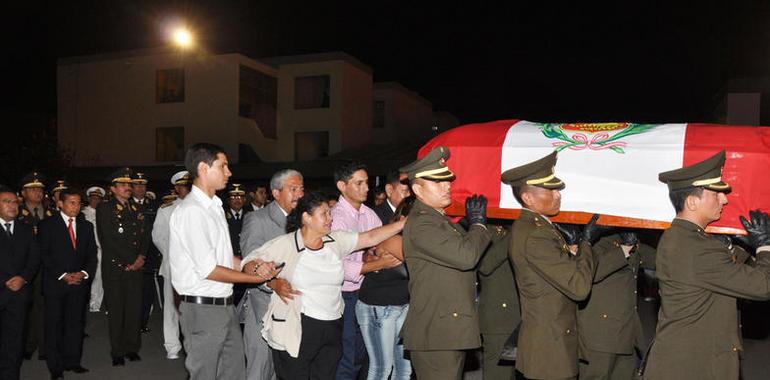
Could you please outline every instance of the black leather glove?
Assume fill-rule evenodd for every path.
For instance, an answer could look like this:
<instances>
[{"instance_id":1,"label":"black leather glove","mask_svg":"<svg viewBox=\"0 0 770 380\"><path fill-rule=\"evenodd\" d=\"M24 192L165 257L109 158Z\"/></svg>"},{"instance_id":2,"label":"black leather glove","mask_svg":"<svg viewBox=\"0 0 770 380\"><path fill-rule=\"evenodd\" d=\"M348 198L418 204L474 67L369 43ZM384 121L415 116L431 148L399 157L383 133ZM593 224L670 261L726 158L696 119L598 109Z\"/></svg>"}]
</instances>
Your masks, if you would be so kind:
<instances>
[{"instance_id":1,"label":"black leather glove","mask_svg":"<svg viewBox=\"0 0 770 380\"><path fill-rule=\"evenodd\" d=\"M589 222L584 226L582 235L582 239L588 242L593 244L596 239L613 228L605 227L596 224L600 216L599 214L593 214L593 215Z\"/></svg>"},{"instance_id":2,"label":"black leather glove","mask_svg":"<svg viewBox=\"0 0 770 380\"><path fill-rule=\"evenodd\" d=\"M746 220L743 216L739 216L740 221L749 235L740 239L751 248L756 249L761 246L770 245L770 216L767 214L759 210L754 210L749 212L750 221Z\"/></svg>"},{"instance_id":3,"label":"black leather glove","mask_svg":"<svg viewBox=\"0 0 770 380\"><path fill-rule=\"evenodd\" d=\"M635 246L638 244L638 238L635 232L631 231L624 231L619 233L619 236L621 241L620 245Z\"/></svg>"},{"instance_id":4,"label":"black leather glove","mask_svg":"<svg viewBox=\"0 0 770 380\"><path fill-rule=\"evenodd\" d=\"M580 242L582 235L582 230L579 226L570 224L559 224L555 223L554 225L560 232L564 238L565 242L569 245L576 245Z\"/></svg>"},{"instance_id":5,"label":"black leather glove","mask_svg":"<svg viewBox=\"0 0 770 380\"><path fill-rule=\"evenodd\" d=\"M464 216L456 222L464 229L467 231L469 229L470 225L466 216Z\"/></svg>"},{"instance_id":6,"label":"black leather glove","mask_svg":"<svg viewBox=\"0 0 770 380\"><path fill-rule=\"evenodd\" d=\"M711 234L711 236L718 240L728 249L732 249L733 245L732 239L729 235L721 234Z\"/></svg>"},{"instance_id":7,"label":"black leather glove","mask_svg":"<svg viewBox=\"0 0 770 380\"><path fill-rule=\"evenodd\" d=\"M465 203L466 213L466 217L468 220L469 225L478 224L486 225L487 221L486 208L487 210L487 200L485 196L481 195L474 195L467 197Z\"/></svg>"}]
</instances>

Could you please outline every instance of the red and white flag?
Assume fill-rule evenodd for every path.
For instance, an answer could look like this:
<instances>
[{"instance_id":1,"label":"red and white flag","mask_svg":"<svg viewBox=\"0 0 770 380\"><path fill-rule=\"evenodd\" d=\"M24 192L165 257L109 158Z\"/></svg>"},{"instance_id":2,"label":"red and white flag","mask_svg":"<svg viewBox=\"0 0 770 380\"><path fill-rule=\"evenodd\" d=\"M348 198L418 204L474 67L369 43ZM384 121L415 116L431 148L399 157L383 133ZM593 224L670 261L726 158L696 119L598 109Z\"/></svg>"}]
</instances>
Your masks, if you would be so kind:
<instances>
[{"instance_id":1,"label":"red and white flag","mask_svg":"<svg viewBox=\"0 0 770 380\"><path fill-rule=\"evenodd\" d=\"M514 198L509 187L500 183L500 174L505 170L536 160L555 150L559 151L556 173L567 184L562 193L562 213L557 221L580 222L587 217L583 213L598 213L614 217L610 224L663 229L674 217L674 211L668 198L668 187L658 180L658 173L694 164L724 149L728 153L722 178L734 188L728 196L729 203L724 210L721 219L712 225L722 232L733 232L741 227L737 215L747 215L750 209L770 210L770 128L700 124L573 123L538 123L515 120L505 120L494 122L462 126L443 133L429 141L417 154L420 158L438 145L450 147L451 157L446 164L458 175L453 185L453 200L460 205L467 196L474 193L484 194L489 198L490 215L497 217L516 217L511 211L521 207Z\"/></svg>"}]
</instances>

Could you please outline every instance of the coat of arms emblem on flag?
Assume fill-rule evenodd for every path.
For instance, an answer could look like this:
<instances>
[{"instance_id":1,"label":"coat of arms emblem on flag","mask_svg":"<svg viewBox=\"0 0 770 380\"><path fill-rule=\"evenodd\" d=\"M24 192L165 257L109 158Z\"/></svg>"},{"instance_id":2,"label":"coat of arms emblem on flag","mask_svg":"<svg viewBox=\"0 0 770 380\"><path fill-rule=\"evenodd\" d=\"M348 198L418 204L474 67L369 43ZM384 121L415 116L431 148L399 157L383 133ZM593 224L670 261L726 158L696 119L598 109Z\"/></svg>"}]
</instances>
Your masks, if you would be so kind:
<instances>
[{"instance_id":1,"label":"coat of arms emblem on flag","mask_svg":"<svg viewBox=\"0 0 770 380\"><path fill-rule=\"evenodd\" d=\"M628 142L622 141L623 138L633 135L643 133L658 126L658 124L643 124L620 122L615 123L572 123L568 124L548 123L541 124L540 129L545 138L561 140L552 143L552 146L559 152L566 149L575 150L582 150L586 149L595 150L604 150L608 149L620 154L625 154L625 148Z\"/></svg>"}]
</instances>

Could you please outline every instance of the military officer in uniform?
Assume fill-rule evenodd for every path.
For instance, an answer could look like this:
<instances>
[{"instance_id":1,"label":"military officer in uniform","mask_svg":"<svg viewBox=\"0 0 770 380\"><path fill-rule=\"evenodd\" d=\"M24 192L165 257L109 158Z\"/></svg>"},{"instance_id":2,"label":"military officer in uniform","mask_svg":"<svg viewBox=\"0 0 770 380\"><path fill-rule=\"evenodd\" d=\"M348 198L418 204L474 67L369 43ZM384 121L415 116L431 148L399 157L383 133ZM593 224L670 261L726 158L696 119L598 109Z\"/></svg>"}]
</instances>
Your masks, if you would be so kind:
<instances>
[{"instance_id":1,"label":"military officer in uniform","mask_svg":"<svg viewBox=\"0 0 770 380\"><path fill-rule=\"evenodd\" d=\"M505 171L501 177L502 182L511 186L515 197L522 206L520 217L513 223L510 254L513 262L521 304L522 322L519 335L516 367L526 378L539 379L575 378L578 372L577 302L585 299L590 291L594 272L594 262L590 241L594 232L596 217L586 226L583 238L574 253L570 250L563 237L549 219L559 213L561 200L560 190L566 185L555 175L556 151L549 155L533 162Z\"/></svg>"},{"instance_id":2,"label":"military officer in uniform","mask_svg":"<svg viewBox=\"0 0 770 380\"><path fill-rule=\"evenodd\" d=\"M637 312L637 276L640 269L655 270L655 249L645 244L641 244L634 232L624 231L601 238L593 247L594 259L598 263L589 298L581 304L578 313L578 329L581 348L581 359L579 369L581 380L605 379L632 379L636 368L637 358L636 352L645 353L647 345L639 316Z\"/></svg>"},{"instance_id":3,"label":"military officer in uniform","mask_svg":"<svg viewBox=\"0 0 770 380\"><path fill-rule=\"evenodd\" d=\"M125 364L124 357L134 362L142 359L137 355L141 345L140 330L142 299L142 268L145 262L145 254L148 243L148 236L145 232L145 217L131 197L132 171L128 168L123 168L112 173L109 179L113 196L110 201L102 203L97 210L97 227L98 237L103 251L102 264L103 283L107 305L112 362L113 366L121 366Z\"/></svg>"},{"instance_id":4,"label":"military officer in uniform","mask_svg":"<svg viewBox=\"0 0 770 380\"><path fill-rule=\"evenodd\" d=\"M759 300L770 300L770 218L764 213L752 210L750 220L740 219L748 233L748 241L752 249L756 251L756 261L749 265L745 262L750 256L742 249L705 233L706 226L720 218L722 209L727 202L726 194L732 188L721 179L725 160L725 151L691 166L660 173L659 180L668 185L669 197L676 212L676 217L669 228L663 234L658 245L656 263L661 301L655 338L651 348L644 375L645 379L739 380L739 358L742 348L736 298Z\"/></svg>"},{"instance_id":5,"label":"military officer in uniform","mask_svg":"<svg viewBox=\"0 0 770 380\"><path fill-rule=\"evenodd\" d=\"M32 172L22 178L20 185L23 201L19 206L17 220L32 227L33 233L37 234L38 223L54 215L54 210L44 204L45 187L45 177L37 172ZM43 348L45 347L44 340L43 297L41 280L42 276L38 274L32 282L30 300L25 327L25 350L23 355L26 360L31 359L33 353L40 348L38 355L39 359L46 360Z\"/></svg>"},{"instance_id":6,"label":"military officer in uniform","mask_svg":"<svg viewBox=\"0 0 770 380\"><path fill-rule=\"evenodd\" d=\"M228 195L225 208L225 216L227 221L234 255L238 256L242 256L240 245L240 236L243 225L243 219L248 210L244 208L246 200L246 192L242 189L241 184L233 183L227 193Z\"/></svg>"},{"instance_id":7,"label":"military officer in uniform","mask_svg":"<svg viewBox=\"0 0 770 380\"><path fill-rule=\"evenodd\" d=\"M161 261L161 254L151 240L149 242L147 250L144 254L146 258L145 263L141 270L143 279L142 296L142 314L140 332L144 334L150 332L148 325L150 315L154 305L156 310L161 308L162 301L160 300L162 285L158 282L163 281L157 276ZM131 186L132 192L132 200L136 205L140 214L144 214L145 232L146 236L151 236L152 228L157 212L158 207L155 201L154 196L150 196L151 192L147 190L148 179L144 172L136 172L133 177Z\"/></svg>"},{"instance_id":8,"label":"military officer in uniform","mask_svg":"<svg viewBox=\"0 0 770 380\"><path fill-rule=\"evenodd\" d=\"M475 306L476 284L475 268L491 238L486 226L486 199L482 196L469 197L466 201L466 211L469 227L467 232L460 226L449 221L444 213L444 209L451 204L451 181L456 177L444 162L451 156L448 148L440 145L424 157L400 169L406 174L417 199L410 213L403 231L403 242L405 261L410 274L409 283L410 305L401 333L405 348L411 352L411 361L419 380L445 380L462 378L465 350L480 347L479 321Z\"/></svg>"},{"instance_id":9,"label":"military officer in uniform","mask_svg":"<svg viewBox=\"0 0 770 380\"><path fill-rule=\"evenodd\" d=\"M57 180L55 186L51 190L51 199L50 208L55 211L57 211L53 213L59 212L58 208L59 194L64 190L69 188L69 186L65 180Z\"/></svg>"},{"instance_id":10,"label":"military officer in uniform","mask_svg":"<svg viewBox=\"0 0 770 380\"><path fill-rule=\"evenodd\" d=\"M501 362L501 352L506 341L521 321L518 293L508 252L510 245L511 234L502 226L487 226L493 231L492 242L480 261L477 269L480 287L479 306L480 331L483 341L483 377L487 380L513 380L515 375L515 369L512 362Z\"/></svg>"}]
</instances>

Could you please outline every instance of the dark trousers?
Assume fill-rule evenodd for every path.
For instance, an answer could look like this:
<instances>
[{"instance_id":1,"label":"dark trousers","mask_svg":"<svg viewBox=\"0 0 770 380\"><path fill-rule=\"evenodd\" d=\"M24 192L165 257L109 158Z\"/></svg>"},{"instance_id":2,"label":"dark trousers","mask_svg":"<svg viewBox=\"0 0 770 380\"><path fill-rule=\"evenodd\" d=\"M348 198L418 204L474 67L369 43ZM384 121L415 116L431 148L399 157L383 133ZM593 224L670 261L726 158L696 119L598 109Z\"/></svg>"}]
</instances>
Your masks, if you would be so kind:
<instances>
[{"instance_id":1,"label":"dark trousers","mask_svg":"<svg viewBox=\"0 0 770 380\"><path fill-rule=\"evenodd\" d=\"M50 373L61 373L64 369L79 366L82 352L84 321L84 309L88 301L90 294L86 285L75 285L46 291L45 296L45 334L47 365Z\"/></svg>"},{"instance_id":2,"label":"dark trousers","mask_svg":"<svg viewBox=\"0 0 770 380\"><path fill-rule=\"evenodd\" d=\"M141 326L146 327L148 323L151 312L154 306L156 311L161 309L162 300L158 298L162 292L162 277L157 276L157 271L152 271L142 271L142 311Z\"/></svg>"},{"instance_id":3,"label":"dark trousers","mask_svg":"<svg viewBox=\"0 0 770 380\"><path fill-rule=\"evenodd\" d=\"M337 370L336 379L341 380L352 380L356 379L361 368L366 359L367 354L359 324L356 315L356 305L358 301L358 292L342 292L343 299L344 303L342 341L342 356Z\"/></svg>"},{"instance_id":4,"label":"dark trousers","mask_svg":"<svg viewBox=\"0 0 770 380\"><path fill-rule=\"evenodd\" d=\"M121 357L129 353L138 353L141 346L140 332L142 297L142 272L124 273L119 280L107 280L103 282L108 311L108 322L112 357Z\"/></svg>"},{"instance_id":5,"label":"dark trousers","mask_svg":"<svg viewBox=\"0 0 770 380\"><path fill-rule=\"evenodd\" d=\"M301 315L302 335L298 357L293 359L286 351L272 350L276 375L279 380L305 380L309 379L316 380L329 380L334 379L341 353L343 319L328 321L319 320Z\"/></svg>"},{"instance_id":6,"label":"dark trousers","mask_svg":"<svg viewBox=\"0 0 770 380\"><path fill-rule=\"evenodd\" d=\"M24 330L25 322L29 300L29 290L28 285L23 287L17 292L13 292L6 288L0 289L0 379L7 380L15 380L19 379L23 348Z\"/></svg>"},{"instance_id":7,"label":"dark trousers","mask_svg":"<svg viewBox=\"0 0 770 380\"><path fill-rule=\"evenodd\" d=\"M30 301L28 304L28 310L26 314L25 337L25 347L24 351L30 355L39 349L39 355L43 355L45 350L44 331L44 321L43 314L44 302L42 292L42 277L39 273L32 282L33 283L24 286L30 287Z\"/></svg>"}]
</instances>

